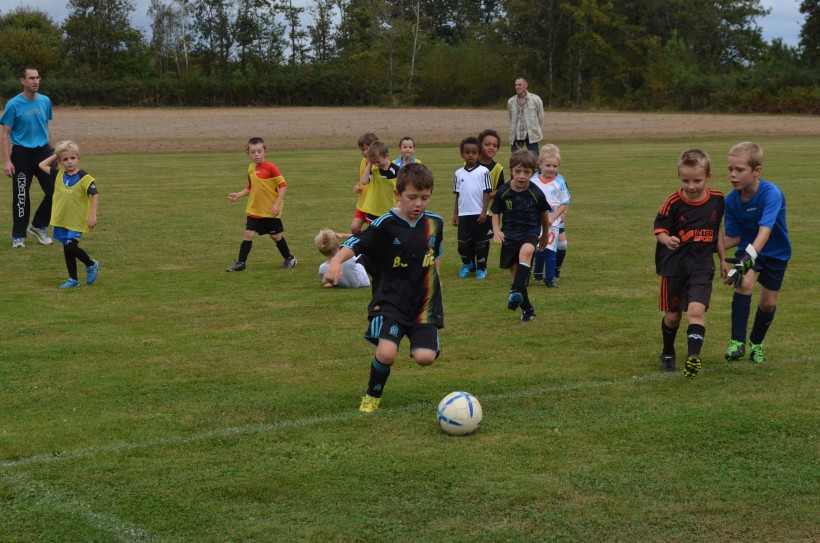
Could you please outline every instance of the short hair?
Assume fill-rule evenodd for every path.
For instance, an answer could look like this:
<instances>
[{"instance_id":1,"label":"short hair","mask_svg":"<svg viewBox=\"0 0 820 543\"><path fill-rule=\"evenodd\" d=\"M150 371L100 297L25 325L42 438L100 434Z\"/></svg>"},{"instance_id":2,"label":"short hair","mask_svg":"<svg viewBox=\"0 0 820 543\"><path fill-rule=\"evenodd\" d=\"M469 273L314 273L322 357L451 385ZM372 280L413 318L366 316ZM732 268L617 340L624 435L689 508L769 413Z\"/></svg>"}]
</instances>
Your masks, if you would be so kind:
<instances>
[{"instance_id":1,"label":"short hair","mask_svg":"<svg viewBox=\"0 0 820 543\"><path fill-rule=\"evenodd\" d=\"M379 140L374 140L370 145L367 152L367 158L372 162L376 161L374 159L383 157L389 155L389 150L386 144Z\"/></svg>"},{"instance_id":2,"label":"short hair","mask_svg":"<svg viewBox=\"0 0 820 543\"><path fill-rule=\"evenodd\" d=\"M709 155L701 149L693 148L682 152L678 160L678 171L682 167L699 167L703 168L708 177L711 173L711 164Z\"/></svg>"},{"instance_id":3,"label":"short hair","mask_svg":"<svg viewBox=\"0 0 820 543\"><path fill-rule=\"evenodd\" d=\"M730 149L729 154L730 157L738 157L745 156L749 166L753 169L763 165L763 149L757 144L752 142L746 141L737 144Z\"/></svg>"},{"instance_id":4,"label":"short hair","mask_svg":"<svg viewBox=\"0 0 820 543\"><path fill-rule=\"evenodd\" d=\"M475 137L466 137L461 141L460 146L460 152L463 156L465 146L470 145L474 145L480 150L479 140Z\"/></svg>"},{"instance_id":5,"label":"short hair","mask_svg":"<svg viewBox=\"0 0 820 543\"><path fill-rule=\"evenodd\" d=\"M517 75L515 79L515 81L519 80L519 79L524 81L524 82L528 84L528 82L527 78L523 75Z\"/></svg>"},{"instance_id":6,"label":"short hair","mask_svg":"<svg viewBox=\"0 0 820 543\"><path fill-rule=\"evenodd\" d=\"M358 145L360 148L362 147L371 145L373 142L379 140L375 133L368 132L361 135L358 140Z\"/></svg>"},{"instance_id":7,"label":"short hair","mask_svg":"<svg viewBox=\"0 0 820 543\"><path fill-rule=\"evenodd\" d=\"M26 77L26 72L30 70L33 70L38 72L39 75L39 70L36 66L32 65L27 65L23 67L22 67L19 72L19 78L21 79L25 79Z\"/></svg>"},{"instance_id":8,"label":"short hair","mask_svg":"<svg viewBox=\"0 0 820 543\"><path fill-rule=\"evenodd\" d=\"M483 144L483 142L486 137L491 136L496 138L500 147L501 139L499 134L496 130L492 129L486 129L479 133L477 138L480 148Z\"/></svg>"},{"instance_id":9,"label":"short hair","mask_svg":"<svg viewBox=\"0 0 820 543\"><path fill-rule=\"evenodd\" d=\"M402 143L406 141L410 141L413 145L414 148L416 146L415 142L413 138L409 136L405 136L401 138L399 143L399 147L401 147Z\"/></svg>"},{"instance_id":10,"label":"short hair","mask_svg":"<svg viewBox=\"0 0 820 543\"><path fill-rule=\"evenodd\" d=\"M264 138L258 137L254 137L250 138L247 144L247 149L249 149L251 145L255 145L262 144L265 149L267 149L267 148L263 139Z\"/></svg>"},{"instance_id":11,"label":"short hair","mask_svg":"<svg viewBox=\"0 0 820 543\"><path fill-rule=\"evenodd\" d=\"M559 149L555 144L547 143L541 147L538 157L538 165L544 160L548 158L557 158L560 164L561 158Z\"/></svg>"},{"instance_id":12,"label":"short hair","mask_svg":"<svg viewBox=\"0 0 820 543\"><path fill-rule=\"evenodd\" d=\"M322 229L316 236L314 240L315 245L319 252L326 257L332 257L338 252L340 245L339 241L334 231L330 229Z\"/></svg>"},{"instance_id":13,"label":"short hair","mask_svg":"<svg viewBox=\"0 0 820 543\"><path fill-rule=\"evenodd\" d=\"M78 144L71 140L64 140L60 141L55 145L54 154L59 158L62 152L69 151L76 153L79 157L80 153Z\"/></svg>"},{"instance_id":14,"label":"short hair","mask_svg":"<svg viewBox=\"0 0 820 543\"><path fill-rule=\"evenodd\" d=\"M520 166L532 170L534 173L537 169L537 158L534 153L533 153L527 149L522 149L515 150L510 157L510 169Z\"/></svg>"},{"instance_id":15,"label":"short hair","mask_svg":"<svg viewBox=\"0 0 820 543\"><path fill-rule=\"evenodd\" d=\"M410 186L418 190L424 190L429 189L432 191L434 184L434 179L432 171L425 165L418 162L403 165L399 172L396 181L396 191L400 194Z\"/></svg>"}]
</instances>

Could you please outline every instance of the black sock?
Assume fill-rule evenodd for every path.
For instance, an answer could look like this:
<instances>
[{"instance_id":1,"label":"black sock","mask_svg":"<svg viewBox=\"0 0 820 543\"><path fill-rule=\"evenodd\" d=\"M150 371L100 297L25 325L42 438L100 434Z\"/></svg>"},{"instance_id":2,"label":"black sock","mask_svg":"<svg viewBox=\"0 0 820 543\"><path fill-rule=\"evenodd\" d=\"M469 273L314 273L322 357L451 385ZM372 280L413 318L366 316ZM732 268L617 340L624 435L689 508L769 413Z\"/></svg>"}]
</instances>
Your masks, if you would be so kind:
<instances>
[{"instance_id":1,"label":"black sock","mask_svg":"<svg viewBox=\"0 0 820 543\"><path fill-rule=\"evenodd\" d=\"M677 332L679 327L671 328L666 325L664 317L662 320L662 326L663 348L663 355L675 355L675 348L674 346Z\"/></svg>"},{"instance_id":2,"label":"black sock","mask_svg":"<svg viewBox=\"0 0 820 543\"><path fill-rule=\"evenodd\" d=\"M278 249L280 253L284 259L288 259L292 257L292 255L289 250L288 245L284 237L281 238L281 239L275 242Z\"/></svg>"},{"instance_id":3,"label":"black sock","mask_svg":"<svg viewBox=\"0 0 820 543\"><path fill-rule=\"evenodd\" d=\"M700 356L700 354L704 340L705 334L705 328L703 325L695 324L689 324L687 331L688 356Z\"/></svg>"},{"instance_id":4,"label":"black sock","mask_svg":"<svg viewBox=\"0 0 820 543\"><path fill-rule=\"evenodd\" d=\"M526 286L528 282L531 268L529 265L526 265L519 262L517 267L515 276L513 280L512 288L519 291L523 293L526 289Z\"/></svg>"},{"instance_id":5,"label":"black sock","mask_svg":"<svg viewBox=\"0 0 820 543\"><path fill-rule=\"evenodd\" d=\"M482 242L476 243L475 250L476 264L476 268L480 270L485 270L489 251L489 241Z\"/></svg>"},{"instance_id":6,"label":"black sock","mask_svg":"<svg viewBox=\"0 0 820 543\"><path fill-rule=\"evenodd\" d=\"M731 339L745 343L746 341L746 333L750 311L752 295L745 295L735 292L733 298L732 304L731 325Z\"/></svg>"},{"instance_id":7,"label":"black sock","mask_svg":"<svg viewBox=\"0 0 820 543\"><path fill-rule=\"evenodd\" d=\"M370 375L368 386L367 394L372 397L379 398L382 396L383 390L391 370L391 366L382 364L374 357L371 364Z\"/></svg>"},{"instance_id":8,"label":"black sock","mask_svg":"<svg viewBox=\"0 0 820 543\"><path fill-rule=\"evenodd\" d=\"M753 325L749 338L749 342L758 345L762 343L769 327L772 323L776 311L776 307L769 313L762 311L758 305Z\"/></svg>"},{"instance_id":9,"label":"black sock","mask_svg":"<svg viewBox=\"0 0 820 543\"><path fill-rule=\"evenodd\" d=\"M243 240L241 244L239 253L238 262L245 263L250 252L252 247L252 240Z\"/></svg>"},{"instance_id":10,"label":"black sock","mask_svg":"<svg viewBox=\"0 0 820 543\"><path fill-rule=\"evenodd\" d=\"M74 252L75 243L69 242L64 246L64 256L68 274L71 279L78 280L77 269L77 265Z\"/></svg>"}]
</instances>

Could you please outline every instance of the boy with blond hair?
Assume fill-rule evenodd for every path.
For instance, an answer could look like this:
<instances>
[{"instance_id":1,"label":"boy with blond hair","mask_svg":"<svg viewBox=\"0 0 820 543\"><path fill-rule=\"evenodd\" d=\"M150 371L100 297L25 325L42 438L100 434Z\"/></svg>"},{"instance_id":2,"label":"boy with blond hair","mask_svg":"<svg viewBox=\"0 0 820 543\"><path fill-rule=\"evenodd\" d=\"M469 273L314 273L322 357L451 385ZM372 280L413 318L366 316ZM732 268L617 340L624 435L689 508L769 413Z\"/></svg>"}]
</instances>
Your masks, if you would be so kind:
<instances>
[{"instance_id":1,"label":"boy with blond hair","mask_svg":"<svg viewBox=\"0 0 820 543\"><path fill-rule=\"evenodd\" d=\"M322 229L317 235L314 240L315 245L320 253L328 259L320 265L318 270L319 278L323 279L326 272L329 267L330 260L337 254L340 248L340 239L348 239L350 235L338 234L329 229ZM337 286L341 288L358 288L370 286L370 280L364 267L357 261L362 257L356 257L344 262L343 267L343 275L336 285L323 281L323 286L328 287Z\"/></svg>"},{"instance_id":2,"label":"boy with blond hair","mask_svg":"<svg viewBox=\"0 0 820 543\"><path fill-rule=\"evenodd\" d=\"M388 212L394 207L396 200L394 193L398 173L400 168L390 160L389 150L386 144L377 140L368 147L366 167L360 178L360 185L367 188L367 195L360 209L366 213L367 222L369 223Z\"/></svg>"},{"instance_id":3,"label":"boy with blond hair","mask_svg":"<svg viewBox=\"0 0 820 543\"><path fill-rule=\"evenodd\" d=\"M561 162L560 150L556 145L547 143L542 147L538 159L539 173L532 178L533 184L543 191L551 208L551 213L558 217L551 223L547 245L543 250L535 252L534 261L533 278L537 281L543 280L547 288L557 288L556 277L558 244L563 226L563 218L570 202L570 195L563 176L558 172Z\"/></svg>"}]
</instances>

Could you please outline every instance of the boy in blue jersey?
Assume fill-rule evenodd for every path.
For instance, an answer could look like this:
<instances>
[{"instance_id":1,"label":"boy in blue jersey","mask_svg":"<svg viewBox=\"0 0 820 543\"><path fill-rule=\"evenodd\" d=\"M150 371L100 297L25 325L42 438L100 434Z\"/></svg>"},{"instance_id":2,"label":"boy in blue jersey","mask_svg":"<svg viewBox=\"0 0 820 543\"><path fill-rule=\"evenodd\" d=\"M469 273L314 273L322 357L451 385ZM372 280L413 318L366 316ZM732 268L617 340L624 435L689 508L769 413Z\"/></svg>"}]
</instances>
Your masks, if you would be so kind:
<instances>
[{"instance_id":1,"label":"boy in blue jersey","mask_svg":"<svg viewBox=\"0 0 820 543\"><path fill-rule=\"evenodd\" d=\"M511 181L499 187L491 208L493 213L492 218L494 241L502 244L500 263L501 269L510 269L513 280L508 296L507 306L511 310L515 310L520 306L522 310L521 321L526 322L532 321L536 313L528 297L527 286L529 279L532 259L537 247L540 251L547 245L549 226L558 217L549 215L550 208L544 193L529 181L536 171L537 161L536 156L526 149L520 149L512 154L510 158ZM501 220L503 214L503 227Z\"/></svg>"},{"instance_id":2,"label":"boy in blue jersey","mask_svg":"<svg viewBox=\"0 0 820 543\"><path fill-rule=\"evenodd\" d=\"M439 272L444 227L443 218L426 211L432 193L434 181L432 172L421 163L406 164L399 172L394 192L397 202L397 206L371 223L367 229L345 241L337 254L331 260L323 280L336 286L342 277L344 262L357 255L367 255L371 261L372 283L372 298L368 308L369 326L364 338L376 346L376 352L371 364L367 393L362 399L359 410L363 412L372 412L378 409L385 385L398 352L400 341L406 335L410 341L410 355L421 366L431 365L439 354L438 329L443 327L443 310Z\"/></svg>"},{"instance_id":3,"label":"boy in blue jersey","mask_svg":"<svg viewBox=\"0 0 820 543\"><path fill-rule=\"evenodd\" d=\"M409 136L405 136L400 140L399 147L400 156L396 160L392 161L400 168L407 164L414 163L420 163L422 162L415 157L415 142L413 138Z\"/></svg>"},{"instance_id":4,"label":"boy in blue jersey","mask_svg":"<svg viewBox=\"0 0 820 543\"><path fill-rule=\"evenodd\" d=\"M762 288L753 326L749 336L749 360L761 364L765 359L763 344L766 333L774 318L777 299L791 254L791 247L786 222L786 205L784 196L778 187L760 177L763 166L763 152L760 146L751 142L743 142L736 145L730 150L728 163L729 177L734 190L725 197L725 248L738 247L735 258L727 259L721 266L721 272L726 284L731 284L735 289L732 305L732 336L724 358L730 361L738 360L745 355L746 334L755 279L755 272L759 272L758 281Z\"/></svg>"}]
</instances>

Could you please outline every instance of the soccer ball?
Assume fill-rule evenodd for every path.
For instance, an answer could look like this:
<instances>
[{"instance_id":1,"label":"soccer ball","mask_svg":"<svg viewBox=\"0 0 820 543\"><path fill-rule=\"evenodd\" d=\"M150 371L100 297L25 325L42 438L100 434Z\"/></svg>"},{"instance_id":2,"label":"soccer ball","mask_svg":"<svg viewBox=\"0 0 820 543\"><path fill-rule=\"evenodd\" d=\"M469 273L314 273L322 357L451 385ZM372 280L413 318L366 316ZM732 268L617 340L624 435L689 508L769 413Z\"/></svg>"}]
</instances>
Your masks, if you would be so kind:
<instances>
[{"instance_id":1,"label":"soccer ball","mask_svg":"<svg viewBox=\"0 0 820 543\"><path fill-rule=\"evenodd\" d=\"M467 392L457 391L449 394L442 399L438 406L437 414L438 422L442 430L449 435L460 436L472 433L481 425L483 418L482 407L476 398Z\"/></svg>"}]
</instances>

